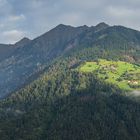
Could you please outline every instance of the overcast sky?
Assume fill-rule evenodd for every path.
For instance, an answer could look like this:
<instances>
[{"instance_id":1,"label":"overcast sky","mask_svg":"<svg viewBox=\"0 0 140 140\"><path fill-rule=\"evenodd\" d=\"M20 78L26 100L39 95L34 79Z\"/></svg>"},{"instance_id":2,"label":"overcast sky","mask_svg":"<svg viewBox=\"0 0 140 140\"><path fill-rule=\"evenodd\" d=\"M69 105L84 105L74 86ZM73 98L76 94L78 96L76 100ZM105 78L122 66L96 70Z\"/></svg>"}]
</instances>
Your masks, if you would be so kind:
<instances>
[{"instance_id":1,"label":"overcast sky","mask_svg":"<svg viewBox=\"0 0 140 140\"><path fill-rule=\"evenodd\" d=\"M111 25L121 25L129 27L140 30L140 0L0 0L0 43L13 43L19 40L25 36L32 39L38 36L54 27L60 23L74 26L87 25L92 26L90 25L95 25L100 22L105 22Z\"/></svg>"}]
</instances>

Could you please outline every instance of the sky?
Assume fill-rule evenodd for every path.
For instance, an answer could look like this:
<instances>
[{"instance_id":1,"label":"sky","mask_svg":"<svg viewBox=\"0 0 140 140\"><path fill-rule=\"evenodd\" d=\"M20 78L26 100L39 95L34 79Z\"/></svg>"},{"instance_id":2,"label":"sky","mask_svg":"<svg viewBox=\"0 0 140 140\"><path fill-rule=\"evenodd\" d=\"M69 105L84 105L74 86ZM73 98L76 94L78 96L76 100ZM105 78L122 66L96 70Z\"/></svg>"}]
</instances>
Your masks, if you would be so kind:
<instances>
[{"instance_id":1,"label":"sky","mask_svg":"<svg viewBox=\"0 0 140 140\"><path fill-rule=\"evenodd\" d=\"M79 26L84 25L93 26L101 22L104 22L110 25L121 25L139 30L140 30L140 0L0 0L0 43L5 43L7 44L14 43L25 37L32 39L48 31L53 28L59 24L63 24L75 26Z\"/></svg>"}]
</instances>

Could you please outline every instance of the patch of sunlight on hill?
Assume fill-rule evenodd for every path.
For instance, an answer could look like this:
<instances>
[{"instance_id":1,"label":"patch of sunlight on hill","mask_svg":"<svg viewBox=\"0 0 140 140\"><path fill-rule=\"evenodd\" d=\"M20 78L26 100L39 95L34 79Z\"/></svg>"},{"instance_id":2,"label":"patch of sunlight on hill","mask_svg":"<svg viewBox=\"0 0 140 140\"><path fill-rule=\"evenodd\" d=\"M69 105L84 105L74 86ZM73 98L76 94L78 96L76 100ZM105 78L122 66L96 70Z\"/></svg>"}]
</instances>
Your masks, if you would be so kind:
<instances>
[{"instance_id":1,"label":"patch of sunlight on hill","mask_svg":"<svg viewBox=\"0 0 140 140\"><path fill-rule=\"evenodd\" d=\"M140 66L126 62L120 61L108 61L104 59L99 59L99 60L92 62L86 62L78 67L77 69L81 72L93 72L97 77L102 79L106 82L108 82L116 85L120 88L124 90L140 90Z\"/></svg>"}]
</instances>

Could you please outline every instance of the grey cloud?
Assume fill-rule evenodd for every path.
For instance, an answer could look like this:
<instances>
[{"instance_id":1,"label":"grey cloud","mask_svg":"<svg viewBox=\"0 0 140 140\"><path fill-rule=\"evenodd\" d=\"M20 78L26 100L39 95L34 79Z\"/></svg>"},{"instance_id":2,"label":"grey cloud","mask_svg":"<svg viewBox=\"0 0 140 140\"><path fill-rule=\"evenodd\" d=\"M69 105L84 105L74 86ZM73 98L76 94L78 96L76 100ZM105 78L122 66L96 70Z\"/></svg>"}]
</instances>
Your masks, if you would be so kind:
<instances>
[{"instance_id":1,"label":"grey cloud","mask_svg":"<svg viewBox=\"0 0 140 140\"><path fill-rule=\"evenodd\" d=\"M3 33L3 37L8 39L9 42L14 43L19 39L22 39L24 36L24 32L23 31L15 30L11 30L9 31L4 31Z\"/></svg>"},{"instance_id":2,"label":"grey cloud","mask_svg":"<svg viewBox=\"0 0 140 140\"><path fill-rule=\"evenodd\" d=\"M108 23L112 25L115 24L119 25L118 24L126 26L133 28L140 29L139 25L140 17L139 15L140 11L139 9L140 5L140 1L138 0L116 0L118 1L112 0L0 0L0 32L10 31L14 30L21 31L23 32L22 36L27 36L31 38L34 38L39 35L61 23L76 26L84 25L85 24L90 25L94 25L98 23L103 21ZM18 33L18 36L12 40L11 38L11 41L7 40L6 36L1 36L0 38L0 42L5 42L10 43L15 41L21 38L21 37ZM12 20L9 23L8 20Z\"/></svg>"}]
</instances>

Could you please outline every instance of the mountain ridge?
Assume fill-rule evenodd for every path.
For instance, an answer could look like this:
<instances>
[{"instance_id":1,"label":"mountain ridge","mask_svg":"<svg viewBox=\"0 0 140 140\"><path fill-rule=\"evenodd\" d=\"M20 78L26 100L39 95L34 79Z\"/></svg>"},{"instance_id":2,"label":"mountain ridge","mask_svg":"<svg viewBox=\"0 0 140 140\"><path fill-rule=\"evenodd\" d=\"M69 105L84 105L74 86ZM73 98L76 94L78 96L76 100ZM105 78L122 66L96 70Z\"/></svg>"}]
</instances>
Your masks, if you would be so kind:
<instances>
[{"instance_id":1,"label":"mountain ridge","mask_svg":"<svg viewBox=\"0 0 140 140\"><path fill-rule=\"evenodd\" d=\"M121 26L110 26L104 23L97 24L97 28L92 26L90 27L86 26L74 27L67 25L60 24L53 29L42 35L32 40L25 39L25 45L22 41L21 46L23 47L17 47L21 45L17 45L16 50L9 56L0 63L0 78L4 80L0 81L1 93L0 92L1 98L5 93L5 95L14 91L23 85L27 82L29 78L43 70L51 63L56 59L60 57L66 56L70 53L79 51L79 52L85 49L95 48L110 52L116 50L119 52L117 57L122 57L122 54L128 55L130 57L136 56L137 61L139 61L139 56L138 54L140 46L140 32ZM132 48L135 51L130 52ZM117 53L112 53L113 55L117 55ZM127 48L128 53L125 54ZM120 56L120 52L122 53ZM3 87L7 87L6 89ZM97 31L98 28L98 33Z\"/></svg>"},{"instance_id":2,"label":"mountain ridge","mask_svg":"<svg viewBox=\"0 0 140 140\"><path fill-rule=\"evenodd\" d=\"M60 23L62 24L59 24L52 29L50 29L50 30L46 32L41 35L40 34L37 38L36 36L34 39L31 40L35 40L40 37L53 30L57 29L70 27L73 28L79 28L83 27L88 28L97 28L95 27L100 28L98 27L105 29L103 28L114 27L118 27L127 29L132 30L138 32L140 32L140 31L133 28L122 26L124 25L113 25L113 26L108 24L104 22L102 22L98 23L98 24L94 26L90 26L86 25L76 26L67 25ZM11 46L16 44L22 40L25 39L32 41L27 37L23 37L22 39L13 44L0 44L1 45L11 45Z\"/></svg>"},{"instance_id":3,"label":"mountain ridge","mask_svg":"<svg viewBox=\"0 0 140 140\"><path fill-rule=\"evenodd\" d=\"M133 89L139 89L139 78L140 74L138 68L140 68L140 32L120 26L109 26L104 24L98 24L97 28L93 26L90 27L86 26L75 27L60 25L46 33L32 40L25 39L25 46L24 44L24 40L18 43L24 45L16 49L12 55L0 62L0 98L0 138L3 140L20 140L18 139L27 140L89 140L136 140L140 139L140 98L139 93L135 92L129 93L127 88L121 89L117 84L113 83L113 79L119 83L124 84L124 79L128 87L132 86ZM122 65L124 66L122 71Z\"/></svg>"}]
</instances>

